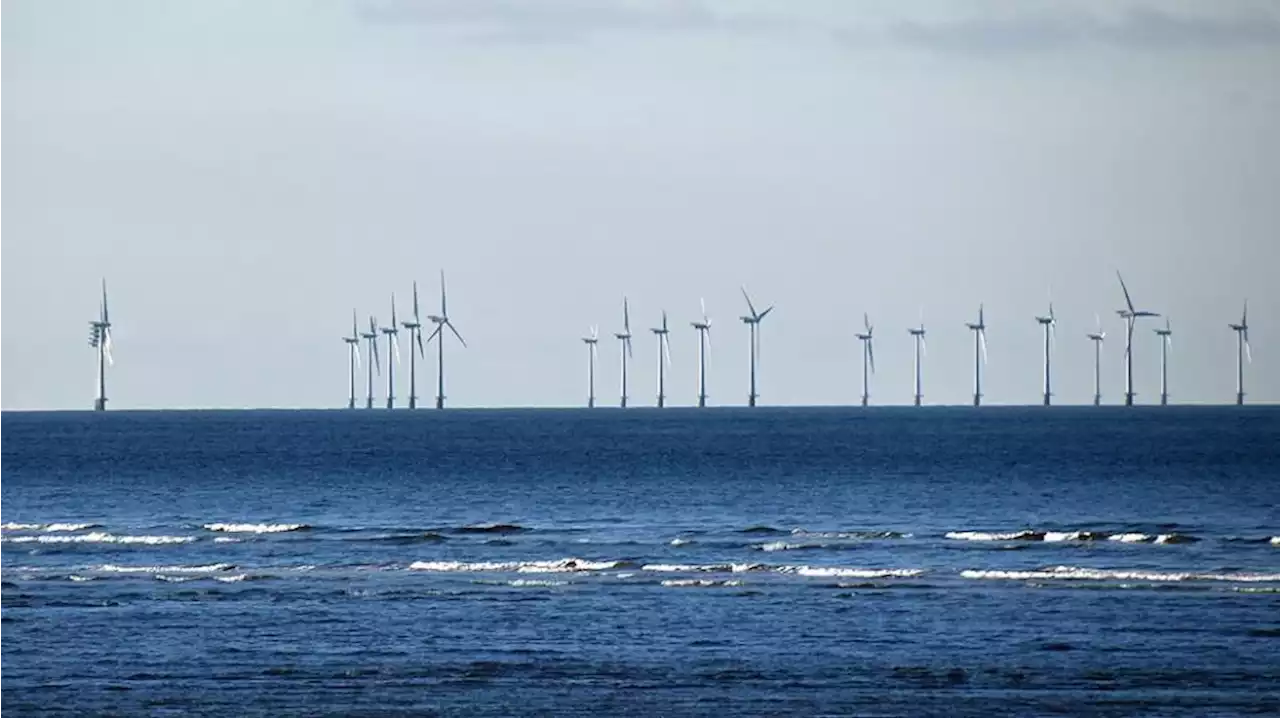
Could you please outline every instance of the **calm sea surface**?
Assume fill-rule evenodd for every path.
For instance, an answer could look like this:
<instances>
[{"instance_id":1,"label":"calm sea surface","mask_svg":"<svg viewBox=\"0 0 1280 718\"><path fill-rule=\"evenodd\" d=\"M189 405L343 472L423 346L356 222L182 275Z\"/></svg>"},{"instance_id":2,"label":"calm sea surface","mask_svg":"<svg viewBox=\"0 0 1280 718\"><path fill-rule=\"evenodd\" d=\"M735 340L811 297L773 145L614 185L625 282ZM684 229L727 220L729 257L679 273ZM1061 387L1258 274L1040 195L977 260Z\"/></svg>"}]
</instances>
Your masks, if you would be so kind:
<instances>
[{"instance_id":1,"label":"calm sea surface","mask_svg":"<svg viewBox=\"0 0 1280 718\"><path fill-rule=\"evenodd\" d=\"M1280 408L1033 408L611 410L46 413L2 414L2 707L5 716L92 715L903 715L1247 715L1280 711Z\"/></svg>"}]
</instances>

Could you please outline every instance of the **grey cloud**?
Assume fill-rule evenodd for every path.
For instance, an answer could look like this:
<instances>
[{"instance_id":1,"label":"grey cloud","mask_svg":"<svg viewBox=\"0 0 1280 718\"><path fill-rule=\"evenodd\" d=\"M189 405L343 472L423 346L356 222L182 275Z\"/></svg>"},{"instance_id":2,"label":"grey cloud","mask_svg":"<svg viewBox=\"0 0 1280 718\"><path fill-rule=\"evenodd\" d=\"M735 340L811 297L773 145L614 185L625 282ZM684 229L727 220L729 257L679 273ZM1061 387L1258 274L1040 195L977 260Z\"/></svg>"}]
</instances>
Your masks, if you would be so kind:
<instances>
[{"instance_id":1,"label":"grey cloud","mask_svg":"<svg viewBox=\"0 0 1280 718\"><path fill-rule=\"evenodd\" d=\"M1280 45L1280 18L1265 12L1236 12L1220 16L1181 14L1145 6L1130 8L1117 17L1105 17L1068 10L1027 13L1001 18L977 17L945 22L901 21L888 25L887 32L891 40L940 52L986 55L1052 51L1088 44L1104 45L1144 50L1213 49Z\"/></svg>"}]
</instances>

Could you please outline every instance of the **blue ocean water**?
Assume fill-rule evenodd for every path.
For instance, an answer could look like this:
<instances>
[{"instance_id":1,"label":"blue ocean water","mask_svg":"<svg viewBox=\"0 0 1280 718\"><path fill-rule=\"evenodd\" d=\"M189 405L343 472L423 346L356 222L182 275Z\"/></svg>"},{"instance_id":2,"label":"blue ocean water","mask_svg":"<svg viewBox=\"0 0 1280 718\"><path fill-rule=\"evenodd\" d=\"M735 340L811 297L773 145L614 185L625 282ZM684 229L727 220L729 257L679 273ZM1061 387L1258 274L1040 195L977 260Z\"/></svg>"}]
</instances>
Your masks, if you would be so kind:
<instances>
[{"instance_id":1,"label":"blue ocean water","mask_svg":"<svg viewBox=\"0 0 1280 718\"><path fill-rule=\"evenodd\" d=\"M1016 408L627 410L5 413L2 419L2 707L5 715L901 715L1247 715L1280 711L1280 408Z\"/></svg>"}]
</instances>

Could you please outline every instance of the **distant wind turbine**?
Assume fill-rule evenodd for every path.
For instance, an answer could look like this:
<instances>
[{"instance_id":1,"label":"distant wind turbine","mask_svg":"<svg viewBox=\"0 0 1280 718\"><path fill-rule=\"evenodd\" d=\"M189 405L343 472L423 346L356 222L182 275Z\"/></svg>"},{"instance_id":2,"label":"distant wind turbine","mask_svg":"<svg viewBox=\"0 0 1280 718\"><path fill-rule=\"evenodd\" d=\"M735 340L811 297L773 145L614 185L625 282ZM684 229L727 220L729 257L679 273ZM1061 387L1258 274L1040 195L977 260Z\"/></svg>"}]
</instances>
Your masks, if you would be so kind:
<instances>
[{"instance_id":1,"label":"distant wind turbine","mask_svg":"<svg viewBox=\"0 0 1280 718\"><path fill-rule=\"evenodd\" d=\"M1236 405L1243 405L1245 393L1244 388L1244 364L1246 357L1251 364L1251 350L1248 335L1247 310L1247 300L1245 300L1243 313L1239 324L1229 324L1230 328L1237 333L1237 384Z\"/></svg>"},{"instance_id":2,"label":"distant wind turbine","mask_svg":"<svg viewBox=\"0 0 1280 718\"><path fill-rule=\"evenodd\" d=\"M922 356L927 353L925 338L926 332L921 312L919 328L908 328L909 333L914 337L915 346L914 397L914 406L921 406L922 402Z\"/></svg>"},{"instance_id":3,"label":"distant wind turbine","mask_svg":"<svg viewBox=\"0 0 1280 718\"><path fill-rule=\"evenodd\" d=\"M987 362L987 349L985 335L984 305L980 304L979 316L977 323L967 323L966 327L975 333L974 386L973 405L976 407L981 405L982 391L981 385L982 375L982 365Z\"/></svg>"},{"instance_id":4,"label":"distant wind turbine","mask_svg":"<svg viewBox=\"0 0 1280 718\"><path fill-rule=\"evenodd\" d=\"M368 355L372 359L367 365L367 386L366 409L372 409L374 398L374 377L375 369L380 377L380 361L378 347L378 332L376 318L371 315L369 319L369 331L360 334L361 338L368 342Z\"/></svg>"},{"instance_id":5,"label":"distant wind turbine","mask_svg":"<svg viewBox=\"0 0 1280 718\"><path fill-rule=\"evenodd\" d=\"M1161 337L1161 391L1160 400L1161 406L1166 406L1168 402L1168 381L1167 362L1168 350L1171 346L1171 341L1172 333L1169 319L1166 316L1166 327L1162 329L1158 328L1154 330L1157 335Z\"/></svg>"},{"instance_id":6,"label":"distant wind turbine","mask_svg":"<svg viewBox=\"0 0 1280 718\"><path fill-rule=\"evenodd\" d=\"M864 408L869 405L869 385L868 366L873 374L875 370L873 347L873 326L870 322L868 314L864 313L864 323L865 333L856 334L857 338L862 342L863 354L862 387L861 404Z\"/></svg>"},{"instance_id":7,"label":"distant wind turbine","mask_svg":"<svg viewBox=\"0 0 1280 718\"><path fill-rule=\"evenodd\" d=\"M1140 311L1136 309L1121 275L1117 270L1117 275L1125 297L1126 308L1116 311L1126 322L1126 348L1125 352L1126 380L1125 405L1132 406L1135 394L1133 383L1133 360L1132 349L1134 328L1137 318L1144 317L1159 317L1158 313L1147 311Z\"/></svg>"},{"instance_id":8,"label":"distant wind turbine","mask_svg":"<svg viewBox=\"0 0 1280 718\"><path fill-rule=\"evenodd\" d=\"M348 345L349 361L349 396L348 409L354 409L356 398L356 370L360 363L360 355L358 346L361 339L358 329L355 310L353 308L352 319L352 334L342 340Z\"/></svg>"},{"instance_id":9,"label":"distant wind turbine","mask_svg":"<svg viewBox=\"0 0 1280 718\"><path fill-rule=\"evenodd\" d=\"M710 333L711 321L706 313L705 300L701 300L702 320L690 323L699 333L699 346L698 407L706 407L706 356L710 346Z\"/></svg>"},{"instance_id":10,"label":"distant wind turbine","mask_svg":"<svg viewBox=\"0 0 1280 718\"><path fill-rule=\"evenodd\" d=\"M620 408L627 408L627 362L632 353L631 333L629 325L629 311L628 300L624 296L624 330L614 335L620 342L621 368L621 391Z\"/></svg>"},{"instance_id":11,"label":"distant wind turbine","mask_svg":"<svg viewBox=\"0 0 1280 718\"><path fill-rule=\"evenodd\" d=\"M443 329L447 326L465 349L467 344L449 318L447 312L447 298L444 273L442 269L440 276L441 286L441 302L440 315L432 315L427 318L438 326L428 338L428 342L438 337L438 390L436 400L436 409L443 409L445 400L444 385L444 371L443 352L444 336Z\"/></svg>"},{"instance_id":12,"label":"distant wind turbine","mask_svg":"<svg viewBox=\"0 0 1280 718\"><path fill-rule=\"evenodd\" d=\"M1105 338L1105 332L1102 328L1100 320L1095 314L1097 329L1094 333L1087 334L1088 338L1094 342L1095 352L1094 383L1094 391L1093 404L1099 407L1101 398L1100 381L1101 369L1100 371L1101 364L1100 360L1102 344Z\"/></svg>"},{"instance_id":13,"label":"distant wind turbine","mask_svg":"<svg viewBox=\"0 0 1280 718\"><path fill-rule=\"evenodd\" d=\"M106 366L113 363L111 352L111 336L106 284L103 278L99 320L90 322L91 330L88 344L97 351L97 379L94 411L104 411L107 403L106 388Z\"/></svg>"},{"instance_id":14,"label":"distant wind turbine","mask_svg":"<svg viewBox=\"0 0 1280 718\"><path fill-rule=\"evenodd\" d=\"M1043 406L1051 405L1052 390L1051 371L1051 364L1052 352L1056 335L1056 319L1053 308L1052 301L1050 301L1047 316L1036 316L1036 321L1042 326L1044 334L1043 381Z\"/></svg>"},{"instance_id":15,"label":"distant wind turbine","mask_svg":"<svg viewBox=\"0 0 1280 718\"><path fill-rule=\"evenodd\" d=\"M408 405L410 409L416 409L417 405L416 389L416 356L422 356L425 360L425 351L422 334L422 328L416 280L413 284L413 320L401 322L401 326L409 331L410 353L410 383ZM415 357L414 350L416 345L417 352Z\"/></svg>"},{"instance_id":16,"label":"distant wind turbine","mask_svg":"<svg viewBox=\"0 0 1280 718\"><path fill-rule=\"evenodd\" d=\"M391 320L389 326L381 328L381 332L388 337L389 351L386 409L394 409L394 365L400 363L400 356L397 337L398 333L394 293L391 294Z\"/></svg>"},{"instance_id":17,"label":"distant wind turbine","mask_svg":"<svg viewBox=\"0 0 1280 718\"><path fill-rule=\"evenodd\" d=\"M658 338L659 345L658 368L658 383L657 408L663 408L665 404L665 368L671 364L669 345L669 333L667 315L664 309L662 313L662 324L660 328L652 328L651 330Z\"/></svg>"},{"instance_id":18,"label":"distant wind turbine","mask_svg":"<svg viewBox=\"0 0 1280 718\"><path fill-rule=\"evenodd\" d=\"M747 406L754 407L758 398L757 387L757 365L760 355L760 323L772 310L774 306L770 306L760 313L756 311L744 287L740 288L748 306L749 314L739 318L750 328L749 346L750 362L750 386Z\"/></svg>"},{"instance_id":19,"label":"distant wind turbine","mask_svg":"<svg viewBox=\"0 0 1280 718\"><path fill-rule=\"evenodd\" d=\"M582 338L582 341L588 345L589 355L588 382L588 408L594 408L595 404L595 393L594 389L595 379L595 364L597 357L598 330L596 326L592 326L588 337Z\"/></svg>"}]
</instances>

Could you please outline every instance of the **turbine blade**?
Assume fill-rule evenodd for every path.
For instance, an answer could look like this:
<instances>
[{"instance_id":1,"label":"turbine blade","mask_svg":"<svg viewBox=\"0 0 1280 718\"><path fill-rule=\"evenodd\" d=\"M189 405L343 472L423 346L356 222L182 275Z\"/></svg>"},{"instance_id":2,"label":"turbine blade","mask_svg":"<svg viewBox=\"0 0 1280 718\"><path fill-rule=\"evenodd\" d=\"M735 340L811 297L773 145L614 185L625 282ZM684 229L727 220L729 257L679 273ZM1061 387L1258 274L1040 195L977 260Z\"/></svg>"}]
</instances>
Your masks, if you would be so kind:
<instances>
[{"instance_id":1,"label":"turbine blade","mask_svg":"<svg viewBox=\"0 0 1280 718\"><path fill-rule=\"evenodd\" d=\"M425 359L425 350L421 327L415 329L416 341L419 351L419 355Z\"/></svg>"},{"instance_id":2,"label":"turbine blade","mask_svg":"<svg viewBox=\"0 0 1280 718\"><path fill-rule=\"evenodd\" d=\"M864 326L868 334L872 333L871 332L871 325L869 321L869 315L864 311Z\"/></svg>"},{"instance_id":3,"label":"turbine blade","mask_svg":"<svg viewBox=\"0 0 1280 718\"><path fill-rule=\"evenodd\" d=\"M628 336L624 341L626 347L627 353L629 357L633 357L632 344L630 336Z\"/></svg>"},{"instance_id":4,"label":"turbine blade","mask_svg":"<svg viewBox=\"0 0 1280 718\"><path fill-rule=\"evenodd\" d=\"M771 305L756 317L757 323L762 320L774 309L774 305Z\"/></svg>"},{"instance_id":5,"label":"turbine blade","mask_svg":"<svg viewBox=\"0 0 1280 718\"><path fill-rule=\"evenodd\" d=\"M413 283L413 314L415 323L420 324L420 315L418 291L416 280Z\"/></svg>"},{"instance_id":6,"label":"turbine blade","mask_svg":"<svg viewBox=\"0 0 1280 718\"><path fill-rule=\"evenodd\" d=\"M924 333L920 335L920 337L922 356L927 356L927 344Z\"/></svg>"},{"instance_id":7,"label":"turbine blade","mask_svg":"<svg viewBox=\"0 0 1280 718\"><path fill-rule=\"evenodd\" d=\"M441 317L448 318L447 307L447 299L444 270L440 270L441 296Z\"/></svg>"},{"instance_id":8,"label":"turbine blade","mask_svg":"<svg viewBox=\"0 0 1280 718\"><path fill-rule=\"evenodd\" d=\"M460 342L465 349L467 344L456 328L451 322L447 320L443 323L447 325Z\"/></svg>"},{"instance_id":9,"label":"turbine blade","mask_svg":"<svg viewBox=\"0 0 1280 718\"><path fill-rule=\"evenodd\" d=\"M361 368L361 354L359 348L359 341L352 343L356 365L357 368Z\"/></svg>"},{"instance_id":10,"label":"turbine blade","mask_svg":"<svg viewBox=\"0 0 1280 718\"><path fill-rule=\"evenodd\" d=\"M868 356L870 361L870 367L873 374L875 373L875 362L874 357L873 342L868 338L867 343Z\"/></svg>"},{"instance_id":11,"label":"turbine blade","mask_svg":"<svg viewBox=\"0 0 1280 718\"><path fill-rule=\"evenodd\" d=\"M664 336L668 329L668 320L667 313L664 309L662 312L662 328L664 332Z\"/></svg>"},{"instance_id":12,"label":"turbine blade","mask_svg":"<svg viewBox=\"0 0 1280 718\"><path fill-rule=\"evenodd\" d=\"M707 316L707 312L704 298L700 298L700 304L704 323L706 323L708 318Z\"/></svg>"},{"instance_id":13,"label":"turbine blade","mask_svg":"<svg viewBox=\"0 0 1280 718\"><path fill-rule=\"evenodd\" d=\"M740 288L749 308L749 310L753 318L757 317L756 311L745 289L745 286L740 287Z\"/></svg>"},{"instance_id":14,"label":"turbine blade","mask_svg":"<svg viewBox=\"0 0 1280 718\"><path fill-rule=\"evenodd\" d=\"M105 278L102 278L102 284L101 321L105 324L109 324L109 317L107 293Z\"/></svg>"},{"instance_id":15,"label":"turbine blade","mask_svg":"<svg viewBox=\"0 0 1280 718\"><path fill-rule=\"evenodd\" d=\"M391 295L391 319L390 328L395 329L398 325L396 312L395 299L394 292Z\"/></svg>"},{"instance_id":16,"label":"turbine blade","mask_svg":"<svg viewBox=\"0 0 1280 718\"><path fill-rule=\"evenodd\" d=\"M662 342L665 359L668 366L672 364L669 347L669 342L667 334L660 334L660 341Z\"/></svg>"},{"instance_id":17,"label":"turbine blade","mask_svg":"<svg viewBox=\"0 0 1280 718\"><path fill-rule=\"evenodd\" d=\"M394 361L397 365L401 363L401 358L398 343L397 334L393 333L389 335Z\"/></svg>"},{"instance_id":18,"label":"turbine blade","mask_svg":"<svg viewBox=\"0 0 1280 718\"><path fill-rule=\"evenodd\" d=\"M1122 287L1128 309L1131 313L1135 311L1135 309L1127 288L1119 271L1117 269L1117 276Z\"/></svg>"},{"instance_id":19,"label":"turbine blade","mask_svg":"<svg viewBox=\"0 0 1280 718\"><path fill-rule=\"evenodd\" d=\"M1244 339L1244 343L1247 361L1251 364L1252 362L1251 347L1246 334L1246 336Z\"/></svg>"},{"instance_id":20,"label":"turbine blade","mask_svg":"<svg viewBox=\"0 0 1280 718\"><path fill-rule=\"evenodd\" d=\"M628 301L626 297L624 297L624 333L630 334L629 321L629 305Z\"/></svg>"},{"instance_id":21,"label":"turbine blade","mask_svg":"<svg viewBox=\"0 0 1280 718\"><path fill-rule=\"evenodd\" d=\"M380 362L380 353L378 347L378 342L375 336L370 343L371 352L373 357L376 373L380 376L381 371Z\"/></svg>"},{"instance_id":22,"label":"turbine blade","mask_svg":"<svg viewBox=\"0 0 1280 718\"><path fill-rule=\"evenodd\" d=\"M1247 309L1248 305L1246 298L1244 305L1242 316L1241 325L1247 328Z\"/></svg>"},{"instance_id":23,"label":"turbine blade","mask_svg":"<svg viewBox=\"0 0 1280 718\"><path fill-rule=\"evenodd\" d=\"M985 366L988 362L988 356L987 343L985 337L985 330L979 330L980 344L982 355L982 360Z\"/></svg>"},{"instance_id":24,"label":"turbine blade","mask_svg":"<svg viewBox=\"0 0 1280 718\"><path fill-rule=\"evenodd\" d=\"M444 324L437 324L436 328L428 337L426 341L429 343L436 338L440 334Z\"/></svg>"},{"instance_id":25,"label":"turbine blade","mask_svg":"<svg viewBox=\"0 0 1280 718\"><path fill-rule=\"evenodd\" d=\"M353 307L352 318L352 338L359 340L359 335L356 315L356 311Z\"/></svg>"},{"instance_id":26,"label":"turbine blade","mask_svg":"<svg viewBox=\"0 0 1280 718\"><path fill-rule=\"evenodd\" d=\"M111 334L109 326L104 326L103 331L103 348L106 359L109 365L114 365L113 357L111 352L112 348Z\"/></svg>"}]
</instances>

